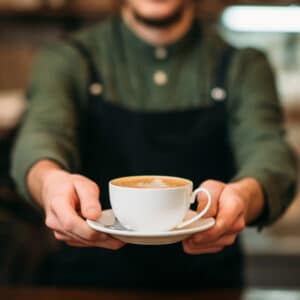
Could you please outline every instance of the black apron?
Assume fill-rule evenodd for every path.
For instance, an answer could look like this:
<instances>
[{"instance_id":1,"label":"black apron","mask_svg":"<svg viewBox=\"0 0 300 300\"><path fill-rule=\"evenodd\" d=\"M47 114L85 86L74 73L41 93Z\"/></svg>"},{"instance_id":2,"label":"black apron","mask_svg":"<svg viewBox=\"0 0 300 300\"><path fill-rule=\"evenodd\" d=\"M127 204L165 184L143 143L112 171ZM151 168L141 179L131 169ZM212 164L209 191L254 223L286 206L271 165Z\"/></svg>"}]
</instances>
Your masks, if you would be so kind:
<instances>
[{"instance_id":1,"label":"black apron","mask_svg":"<svg viewBox=\"0 0 300 300\"><path fill-rule=\"evenodd\" d=\"M195 187L208 178L228 182L235 172L232 154L228 140L226 108L225 101L226 94L224 84L228 64L233 53L232 48L226 48L216 72L215 86L212 92L213 98L209 107L180 111L156 112L134 111L115 105L102 98L103 82L92 57L86 47L77 41L72 41L72 45L77 49L88 65L90 77L87 91L88 95L88 105L82 133L82 174L95 181L101 188L101 204L104 209L110 207L108 197L108 181L113 178L124 176L152 174L184 177L193 181ZM171 245L155 246L127 245L118 251L114 251L97 248L75 248L63 246L60 252L49 260L41 278L42 283L60 285L107 287L162 288L173 288L241 287L243 283L242 264L243 260L238 242L226 248L220 253L207 255L188 255L183 252L181 243Z\"/></svg>"}]
</instances>

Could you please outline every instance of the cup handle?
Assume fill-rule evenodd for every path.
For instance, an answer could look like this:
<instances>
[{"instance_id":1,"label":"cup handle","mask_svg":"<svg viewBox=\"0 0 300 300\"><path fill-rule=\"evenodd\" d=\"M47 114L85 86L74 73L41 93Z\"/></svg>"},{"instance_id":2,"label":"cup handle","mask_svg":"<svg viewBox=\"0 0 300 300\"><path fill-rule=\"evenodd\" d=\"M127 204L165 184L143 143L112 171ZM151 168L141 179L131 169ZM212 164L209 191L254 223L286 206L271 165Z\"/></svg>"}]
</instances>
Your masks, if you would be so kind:
<instances>
[{"instance_id":1,"label":"cup handle","mask_svg":"<svg viewBox=\"0 0 300 300\"><path fill-rule=\"evenodd\" d=\"M192 195L191 202L190 202L191 204L195 202L195 199L198 193L202 192L206 194L208 200L206 205L205 208L194 217L184 222L183 222L175 227L179 229L191 224L196 221L200 219L203 215L205 215L209 208L210 208L212 200L210 192L206 189L201 187L195 190Z\"/></svg>"}]
</instances>

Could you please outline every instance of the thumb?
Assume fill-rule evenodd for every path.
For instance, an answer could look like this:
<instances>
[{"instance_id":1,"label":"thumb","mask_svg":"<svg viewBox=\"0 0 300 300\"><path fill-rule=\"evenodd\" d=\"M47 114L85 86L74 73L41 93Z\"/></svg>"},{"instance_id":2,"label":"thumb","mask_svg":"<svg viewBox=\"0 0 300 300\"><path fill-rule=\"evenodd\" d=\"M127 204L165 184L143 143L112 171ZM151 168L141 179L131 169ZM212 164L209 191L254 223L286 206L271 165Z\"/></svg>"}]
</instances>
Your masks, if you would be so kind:
<instances>
[{"instance_id":1,"label":"thumb","mask_svg":"<svg viewBox=\"0 0 300 300\"><path fill-rule=\"evenodd\" d=\"M216 216L218 208L218 204L220 196L225 186L225 184L219 181L213 180L207 180L201 184L201 187L207 189L211 195L212 201L211 205L209 209L205 215L205 217L212 217ZM207 196L203 193L198 193L197 199L198 201L198 205L197 210L198 212L202 211L207 204Z\"/></svg>"},{"instance_id":2,"label":"thumb","mask_svg":"<svg viewBox=\"0 0 300 300\"><path fill-rule=\"evenodd\" d=\"M92 181L87 178L84 177L79 175L74 175L74 179L73 183L77 194L79 199L80 205L81 213L83 217L88 219L95 220L99 218L101 214L101 205L99 200L100 190L99 192L99 187Z\"/></svg>"}]
</instances>

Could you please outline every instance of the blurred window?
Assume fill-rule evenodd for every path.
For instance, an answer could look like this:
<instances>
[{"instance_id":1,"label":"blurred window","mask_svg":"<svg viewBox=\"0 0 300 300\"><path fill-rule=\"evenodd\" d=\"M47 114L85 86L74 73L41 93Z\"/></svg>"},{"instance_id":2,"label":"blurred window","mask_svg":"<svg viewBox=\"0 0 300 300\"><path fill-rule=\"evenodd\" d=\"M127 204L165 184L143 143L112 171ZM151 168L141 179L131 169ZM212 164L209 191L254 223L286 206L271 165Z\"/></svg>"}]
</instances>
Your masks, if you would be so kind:
<instances>
[{"instance_id":1,"label":"blurred window","mask_svg":"<svg viewBox=\"0 0 300 300\"><path fill-rule=\"evenodd\" d=\"M283 6L262 6L234 5L226 8L223 12L220 18L220 29L221 33L226 40L238 47L252 47L260 49L266 52L272 65L275 69L277 82L282 101L286 104L294 104L299 105L300 91L300 7L295 5Z\"/></svg>"}]
</instances>

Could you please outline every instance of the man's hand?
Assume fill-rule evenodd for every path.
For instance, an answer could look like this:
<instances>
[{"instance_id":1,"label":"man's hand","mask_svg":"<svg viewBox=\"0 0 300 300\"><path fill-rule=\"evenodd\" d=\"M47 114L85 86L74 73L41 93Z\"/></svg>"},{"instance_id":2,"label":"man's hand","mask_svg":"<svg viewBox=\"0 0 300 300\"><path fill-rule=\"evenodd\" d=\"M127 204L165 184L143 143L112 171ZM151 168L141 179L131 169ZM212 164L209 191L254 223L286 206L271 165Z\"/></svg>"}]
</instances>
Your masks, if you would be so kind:
<instances>
[{"instance_id":1,"label":"man's hand","mask_svg":"<svg viewBox=\"0 0 300 300\"><path fill-rule=\"evenodd\" d=\"M71 246L80 247L99 247L116 250L123 246L124 243L105 234L94 230L89 227L83 218L95 220L101 216L101 207L99 201L99 189L97 185L89 179L79 175L73 175L62 170L52 162L48 161L41 161L34 166L30 172L28 178L28 182L29 188L37 202L43 207L46 215L46 225L53 231L55 238L66 243Z\"/></svg>"},{"instance_id":2,"label":"man's hand","mask_svg":"<svg viewBox=\"0 0 300 300\"><path fill-rule=\"evenodd\" d=\"M238 182L226 184L219 181L209 180L203 183L201 186L209 190L212 196L212 204L208 212L205 217L216 217L216 223L214 227L206 231L194 235L183 242L184 251L189 254L196 254L215 253L221 251L224 247L232 245L235 241L239 233L245 228L246 224L258 217L263 207L263 193L259 183L254 179L250 178L246 178ZM201 192L198 197L199 204L198 206L198 210L202 210L205 205L205 196Z\"/></svg>"}]
</instances>

